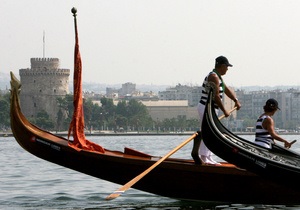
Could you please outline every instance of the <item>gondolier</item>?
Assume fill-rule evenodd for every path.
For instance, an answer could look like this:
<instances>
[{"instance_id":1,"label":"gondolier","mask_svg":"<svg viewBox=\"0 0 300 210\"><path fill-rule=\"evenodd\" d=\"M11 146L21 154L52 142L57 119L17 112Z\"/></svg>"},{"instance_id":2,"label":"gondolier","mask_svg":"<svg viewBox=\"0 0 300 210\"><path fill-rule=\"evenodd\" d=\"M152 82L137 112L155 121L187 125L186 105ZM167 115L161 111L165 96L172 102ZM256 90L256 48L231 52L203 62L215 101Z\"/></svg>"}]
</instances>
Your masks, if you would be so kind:
<instances>
[{"instance_id":1,"label":"gondolier","mask_svg":"<svg viewBox=\"0 0 300 210\"><path fill-rule=\"evenodd\" d=\"M204 112L206 103L207 102L208 94L205 87L209 82L213 82L217 86L214 100L215 102L215 108L218 113L219 108L224 114L226 118L231 114L225 108L222 102L223 93L225 93L230 99L234 101L238 111L240 109L241 105L234 93L234 92L229 89L224 82L222 76L226 74L228 67L232 67L233 65L229 63L228 59L224 56L220 56L215 59L215 66L214 70L209 73L205 78L202 86L203 88L201 97L197 108L199 116L200 122L200 131ZM194 139L193 149L191 154L196 164L202 164L200 163L211 164L218 164L211 158L212 154L210 150L206 146L203 141L202 142L200 137ZM200 152L200 157L198 156Z\"/></svg>"}]
</instances>

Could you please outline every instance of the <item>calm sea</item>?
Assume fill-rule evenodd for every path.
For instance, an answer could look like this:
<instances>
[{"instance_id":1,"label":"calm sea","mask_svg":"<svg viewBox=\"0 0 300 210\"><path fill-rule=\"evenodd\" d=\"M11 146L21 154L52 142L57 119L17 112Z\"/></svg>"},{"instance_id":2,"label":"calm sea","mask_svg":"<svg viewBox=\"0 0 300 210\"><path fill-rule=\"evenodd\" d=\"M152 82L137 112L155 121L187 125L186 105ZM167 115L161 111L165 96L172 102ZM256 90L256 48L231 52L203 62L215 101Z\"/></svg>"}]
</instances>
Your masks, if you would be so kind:
<instances>
[{"instance_id":1,"label":"calm sea","mask_svg":"<svg viewBox=\"0 0 300 210\"><path fill-rule=\"evenodd\" d=\"M139 191L131 188L119 197L108 202L104 198L116 190L121 186L109 182L94 178L90 176L47 162L32 155L22 149L16 142L13 137L0 137L0 162L1 166L0 181L0 209L24 209L28 210L39 209L108 209L115 210L119 209L126 210L153 210L157 209L172 210L183 209L181 210L196 209L300 209L300 207L293 207L262 205L255 205L233 204L229 205L211 204L192 202L184 202ZM89 140L96 142L108 149L124 151L124 147L129 147L147 153L158 156L163 156L173 149L179 144L191 136L190 135L185 136L98 136L88 137ZM171 157L190 158L192 143L191 142ZM293 150L300 152L300 140L293 145ZM298 139L300 136L292 135L283 136L288 140ZM253 136L247 135L241 137L249 140L253 140ZM215 160L220 160L216 156Z\"/></svg>"}]
</instances>

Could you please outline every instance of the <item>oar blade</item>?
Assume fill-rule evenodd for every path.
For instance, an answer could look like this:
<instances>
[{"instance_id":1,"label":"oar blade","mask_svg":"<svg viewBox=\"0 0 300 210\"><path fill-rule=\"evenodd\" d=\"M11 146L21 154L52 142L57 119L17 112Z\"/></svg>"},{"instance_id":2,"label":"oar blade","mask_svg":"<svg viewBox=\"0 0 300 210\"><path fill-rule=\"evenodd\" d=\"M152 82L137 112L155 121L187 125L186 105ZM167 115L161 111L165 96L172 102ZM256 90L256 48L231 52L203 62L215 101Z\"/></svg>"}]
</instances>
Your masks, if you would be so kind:
<instances>
[{"instance_id":1,"label":"oar blade","mask_svg":"<svg viewBox=\"0 0 300 210\"><path fill-rule=\"evenodd\" d=\"M115 191L115 192L106 197L105 200L112 200L118 197L123 193L126 191Z\"/></svg>"}]
</instances>

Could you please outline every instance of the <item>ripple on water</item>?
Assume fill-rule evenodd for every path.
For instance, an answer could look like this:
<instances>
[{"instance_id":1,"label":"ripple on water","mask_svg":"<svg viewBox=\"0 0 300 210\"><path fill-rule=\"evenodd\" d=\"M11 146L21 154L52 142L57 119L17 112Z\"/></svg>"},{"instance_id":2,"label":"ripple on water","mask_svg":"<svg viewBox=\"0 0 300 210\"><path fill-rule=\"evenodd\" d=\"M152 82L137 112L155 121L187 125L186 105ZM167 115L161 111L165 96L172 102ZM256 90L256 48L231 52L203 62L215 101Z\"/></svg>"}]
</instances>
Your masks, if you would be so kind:
<instances>
[{"instance_id":1,"label":"ripple on water","mask_svg":"<svg viewBox=\"0 0 300 210\"><path fill-rule=\"evenodd\" d=\"M121 186L106 181L97 179L75 171L67 169L40 159L23 150L12 137L6 139L0 138L0 162L1 166L0 183L0 209L10 210L63 209L97 209L120 210L182 210L235 209L239 210L248 209L280 209L299 210L300 206L257 205L232 204L228 205L223 205L211 203L180 201L151 194L139 191L134 189L130 189L120 197L112 201L105 201L106 197ZM122 150L126 146L151 154L160 156L165 154L184 140L187 137L177 136L149 137L144 137L104 137L106 138L92 137L97 141L104 146L113 150ZM189 145L174 155L181 158L190 158L191 145ZM296 139L296 137L287 136L287 139ZM155 144L148 144L155 141ZM300 146L296 149L300 150ZM160 145L158 149L157 145Z\"/></svg>"}]
</instances>

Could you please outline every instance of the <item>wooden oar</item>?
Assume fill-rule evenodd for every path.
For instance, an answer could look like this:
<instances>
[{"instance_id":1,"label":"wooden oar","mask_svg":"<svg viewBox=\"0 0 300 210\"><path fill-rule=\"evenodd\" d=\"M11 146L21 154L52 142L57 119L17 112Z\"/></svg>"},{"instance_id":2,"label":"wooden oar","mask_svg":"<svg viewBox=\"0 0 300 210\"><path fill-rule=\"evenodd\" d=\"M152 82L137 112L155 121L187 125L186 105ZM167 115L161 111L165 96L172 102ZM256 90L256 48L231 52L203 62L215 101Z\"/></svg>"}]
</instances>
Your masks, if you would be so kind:
<instances>
[{"instance_id":1,"label":"wooden oar","mask_svg":"<svg viewBox=\"0 0 300 210\"><path fill-rule=\"evenodd\" d=\"M134 178L116 191L107 197L106 196L106 200L111 200L118 197L141 179L162 162L189 142L193 139L198 135L198 133L194 133L192 136L183 142L174 149L171 151L166 155L160 159L150 167L143 172L139 175Z\"/></svg>"},{"instance_id":2,"label":"wooden oar","mask_svg":"<svg viewBox=\"0 0 300 210\"><path fill-rule=\"evenodd\" d=\"M294 141L290 142L290 145L294 144L297 140L292 140Z\"/></svg>"},{"instance_id":3,"label":"wooden oar","mask_svg":"<svg viewBox=\"0 0 300 210\"><path fill-rule=\"evenodd\" d=\"M288 150L297 140L294 140L290 142L290 147L287 147Z\"/></svg>"},{"instance_id":4,"label":"wooden oar","mask_svg":"<svg viewBox=\"0 0 300 210\"><path fill-rule=\"evenodd\" d=\"M284 146L285 149L290 149L291 147L297 140L294 140L289 143L290 145L291 146L287 147Z\"/></svg>"},{"instance_id":5,"label":"wooden oar","mask_svg":"<svg viewBox=\"0 0 300 210\"><path fill-rule=\"evenodd\" d=\"M171 151L166 155L160 159L155 163L143 172L128 182L116 191L108 196L107 195L106 200L110 200L114 199L118 197L132 186L151 171L157 166L165 160L192 140L198 135L198 133L194 133L194 134L179 145ZM235 107L229 112L231 113L238 108L236 107ZM226 116L224 115L223 115L219 117L220 120L224 118Z\"/></svg>"},{"instance_id":6,"label":"wooden oar","mask_svg":"<svg viewBox=\"0 0 300 210\"><path fill-rule=\"evenodd\" d=\"M238 108L236 107L235 107L229 111L229 115L230 114ZM219 117L219 120L223 119L225 116L226 115L223 115Z\"/></svg>"}]
</instances>

